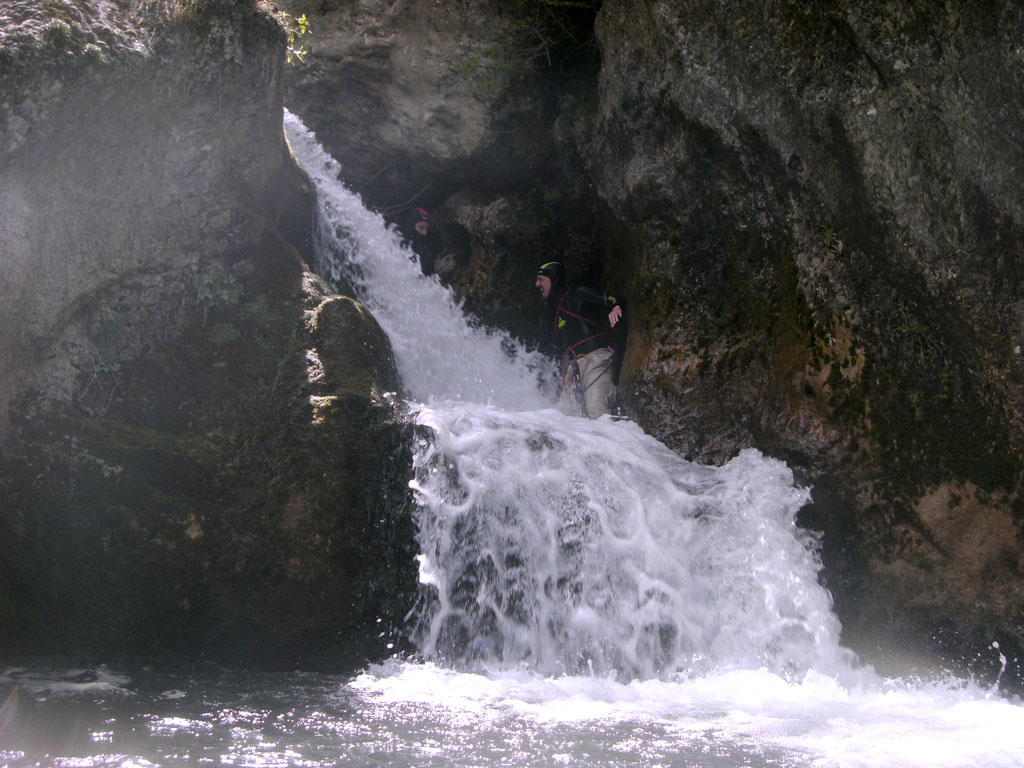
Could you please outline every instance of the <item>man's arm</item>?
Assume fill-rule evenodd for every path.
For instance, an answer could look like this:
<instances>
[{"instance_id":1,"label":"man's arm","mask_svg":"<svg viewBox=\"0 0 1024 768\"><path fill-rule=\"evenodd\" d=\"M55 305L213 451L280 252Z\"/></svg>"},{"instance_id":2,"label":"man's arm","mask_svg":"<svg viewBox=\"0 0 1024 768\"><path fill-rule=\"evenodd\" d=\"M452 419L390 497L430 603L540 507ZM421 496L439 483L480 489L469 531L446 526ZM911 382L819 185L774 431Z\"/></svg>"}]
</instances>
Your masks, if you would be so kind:
<instances>
[{"instance_id":1,"label":"man's arm","mask_svg":"<svg viewBox=\"0 0 1024 768\"><path fill-rule=\"evenodd\" d=\"M581 308L585 304L592 305L595 315L590 315L589 310L587 314L593 318L599 310L602 316L608 311L607 317L609 326L614 327L623 316L623 308L618 303L615 298L600 294L585 286L578 286L575 291L577 300Z\"/></svg>"},{"instance_id":2,"label":"man's arm","mask_svg":"<svg viewBox=\"0 0 1024 768\"><path fill-rule=\"evenodd\" d=\"M621 318L623 314L622 306L615 304L612 308L608 316L609 322L613 328Z\"/></svg>"}]
</instances>

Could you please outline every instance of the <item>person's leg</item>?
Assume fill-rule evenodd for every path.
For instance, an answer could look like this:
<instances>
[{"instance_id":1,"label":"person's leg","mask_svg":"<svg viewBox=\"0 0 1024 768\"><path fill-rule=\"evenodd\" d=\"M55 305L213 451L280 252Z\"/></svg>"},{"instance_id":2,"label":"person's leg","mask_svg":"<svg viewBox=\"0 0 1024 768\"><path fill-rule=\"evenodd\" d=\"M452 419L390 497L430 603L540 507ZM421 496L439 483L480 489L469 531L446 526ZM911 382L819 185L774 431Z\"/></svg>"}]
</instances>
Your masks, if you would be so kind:
<instances>
[{"instance_id":1,"label":"person's leg","mask_svg":"<svg viewBox=\"0 0 1024 768\"><path fill-rule=\"evenodd\" d=\"M570 363L571 367L567 373L563 382L563 387L560 392L558 408L563 414L576 417L581 417L585 415L583 411L584 407L583 402L582 389L580 385L580 369L577 365L578 360Z\"/></svg>"},{"instance_id":2,"label":"person's leg","mask_svg":"<svg viewBox=\"0 0 1024 768\"><path fill-rule=\"evenodd\" d=\"M610 350L606 348L601 348L578 358L580 373L580 388L582 389L586 414L591 418L597 418L602 415L609 413L609 400L612 384L612 372L613 356Z\"/></svg>"}]
</instances>

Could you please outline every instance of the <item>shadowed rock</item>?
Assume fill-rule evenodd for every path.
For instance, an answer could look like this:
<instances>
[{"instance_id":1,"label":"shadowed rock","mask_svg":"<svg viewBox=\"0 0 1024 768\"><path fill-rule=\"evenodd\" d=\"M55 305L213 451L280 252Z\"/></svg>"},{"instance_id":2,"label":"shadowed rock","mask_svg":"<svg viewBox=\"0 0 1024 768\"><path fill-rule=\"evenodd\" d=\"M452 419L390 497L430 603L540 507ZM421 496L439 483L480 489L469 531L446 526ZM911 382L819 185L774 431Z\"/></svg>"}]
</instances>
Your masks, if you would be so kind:
<instances>
[{"instance_id":1,"label":"shadowed rock","mask_svg":"<svg viewBox=\"0 0 1024 768\"><path fill-rule=\"evenodd\" d=\"M371 316L350 300L334 296L304 267L313 216L312 190L283 141L280 86L286 38L273 15L250 2L221 0L195 3L17 3L5 5L4 74L3 142L0 146L0 248L5 262L0 290L2 445L0 496L0 640L8 653L60 653L72 658L210 658L229 663L352 666L387 655L410 603L414 579L402 413L392 395L399 387L387 339Z\"/></svg>"}]
</instances>

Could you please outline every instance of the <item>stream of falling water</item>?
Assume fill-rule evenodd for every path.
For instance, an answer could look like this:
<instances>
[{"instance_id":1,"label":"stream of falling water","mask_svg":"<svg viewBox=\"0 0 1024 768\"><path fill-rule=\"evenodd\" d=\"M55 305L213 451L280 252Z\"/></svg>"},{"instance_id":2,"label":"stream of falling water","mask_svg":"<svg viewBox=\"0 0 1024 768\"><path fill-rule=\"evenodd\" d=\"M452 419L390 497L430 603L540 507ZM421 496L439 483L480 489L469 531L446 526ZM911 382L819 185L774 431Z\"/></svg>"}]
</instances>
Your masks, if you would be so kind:
<instances>
[{"instance_id":1,"label":"stream of falling water","mask_svg":"<svg viewBox=\"0 0 1024 768\"><path fill-rule=\"evenodd\" d=\"M329 279L351 285L390 336L411 408L426 434L415 448L414 471L423 601L418 613L417 659L393 659L349 679L318 675L255 675L206 670L180 674L143 670L128 677L108 670L8 670L0 675L0 692L11 690L0 710L0 763L14 765L157 765L334 766L831 766L851 768L1024 766L1024 707L991 689L943 675L884 678L843 648L829 593L819 585L815 536L795 525L796 512L808 498L784 464L747 450L720 469L687 463L627 420L586 420L563 414L556 407L551 364L503 334L477 327L435 277L425 278L393 232L338 181L338 167L295 116L285 115L289 142L317 186L319 198L318 270Z\"/></svg>"},{"instance_id":2,"label":"stream of falling water","mask_svg":"<svg viewBox=\"0 0 1024 768\"><path fill-rule=\"evenodd\" d=\"M486 735L483 744L521 745L519 731L534 732L539 743L525 762L479 756L480 765L538 763L585 765L1022 765L1024 741L1012 723L1024 724L1020 704L962 681L883 679L842 646L829 592L819 585L815 537L795 525L796 512L808 499L785 465L748 450L720 469L687 463L628 421L575 419L556 410L547 364L504 335L476 328L436 277L426 278L393 233L338 181L339 168L295 117L287 116L289 140L320 191L320 270L350 283L391 337L400 372L422 423L433 436L416 447L414 488L419 501L420 577L429 598L417 637L424 661L399 661L365 672L349 688L396 717L407 708L443 719L453 716ZM444 763L444 743L422 748Z\"/></svg>"}]
</instances>

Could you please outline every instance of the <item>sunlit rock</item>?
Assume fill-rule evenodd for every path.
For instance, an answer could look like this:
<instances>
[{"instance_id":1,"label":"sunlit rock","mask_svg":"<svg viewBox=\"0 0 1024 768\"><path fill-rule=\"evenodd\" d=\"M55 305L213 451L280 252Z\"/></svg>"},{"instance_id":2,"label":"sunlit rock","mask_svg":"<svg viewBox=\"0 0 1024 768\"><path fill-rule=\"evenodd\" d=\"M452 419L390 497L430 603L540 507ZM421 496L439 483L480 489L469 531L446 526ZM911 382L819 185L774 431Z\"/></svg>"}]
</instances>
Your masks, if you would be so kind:
<instances>
[{"instance_id":1,"label":"sunlit rock","mask_svg":"<svg viewBox=\"0 0 1024 768\"><path fill-rule=\"evenodd\" d=\"M390 652L393 610L404 616L413 563L405 498L408 492L401 409L384 394L399 389L387 340L365 310L332 294L306 267L313 216L312 189L290 154L282 132L281 78L287 38L269 6L238 0L132 3L82 2L7 2L2 9L0 151L0 643L7 654L61 653L70 658L210 658L227 663L356 665Z\"/></svg>"}]
</instances>

